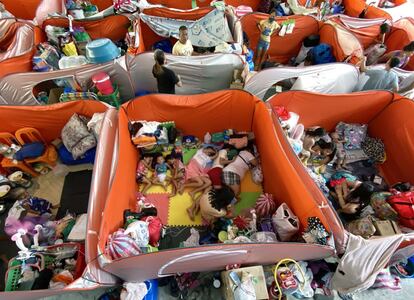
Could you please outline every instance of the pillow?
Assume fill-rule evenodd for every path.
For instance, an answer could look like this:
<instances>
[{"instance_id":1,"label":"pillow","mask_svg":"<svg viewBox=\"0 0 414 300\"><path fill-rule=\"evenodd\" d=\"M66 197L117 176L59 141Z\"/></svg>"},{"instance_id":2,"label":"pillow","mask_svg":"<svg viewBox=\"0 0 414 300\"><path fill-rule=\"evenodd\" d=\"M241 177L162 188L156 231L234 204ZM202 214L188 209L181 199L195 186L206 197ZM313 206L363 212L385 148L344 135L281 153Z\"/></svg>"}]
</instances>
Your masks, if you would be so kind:
<instances>
[{"instance_id":1,"label":"pillow","mask_svg":"<svg viewBox=\"0 0 414 300\"><path fill-rule=\"evenodd\" d=\"M345 142L344 146L346 150L350 150L361 149L361 143L365 140L367 133L367 125L355 124L349 124L341 122L336 126L336 131L340 137L344 139L346 141Z\"/></svg>"},{"instance_id":2,"label":"pillow","mask_svg":"<svg viewBox=\"0 0 414 300\"><path fill-rule=\"evenodd\" d=\"M91 134L82 139L82 140L71 149L72 157L73 155L74 159L77 159L81 157L89 150L95 147L97 143L96 144L96 139L94 135L92 134Z\"/></svg>"},{"instance_id":3,"label":"pillow","mask_svg":"<svg viewBox=\"0 0 414 300\"><path fill-rule=\"evenodd\" d=\"M89 132L87 127L84 121L75 113L69 120L62 130L61 134L63 143L67 149L71 152L74 159L81 157L85 152L92 148L96 146L96 140L93 134Z\"/></svg>"}]
</instances>

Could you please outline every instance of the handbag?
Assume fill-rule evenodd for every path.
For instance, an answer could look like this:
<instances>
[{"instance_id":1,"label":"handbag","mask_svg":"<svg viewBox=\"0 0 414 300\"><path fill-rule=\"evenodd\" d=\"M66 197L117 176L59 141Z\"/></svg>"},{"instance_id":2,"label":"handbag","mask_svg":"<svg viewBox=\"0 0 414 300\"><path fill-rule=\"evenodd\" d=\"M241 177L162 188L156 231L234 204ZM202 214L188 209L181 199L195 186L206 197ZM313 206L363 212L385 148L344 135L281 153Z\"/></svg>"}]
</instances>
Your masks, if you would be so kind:
<instances>
[{"instance_id":1,"label":"handbag","mask_svg":"<svg viewBox=\"0 0 414 300\"><path fill-rule=\"evenodd\" d=\"M399 192L393 191L394 195L393 195L386 200L398 214L399 222L404 226L409 228L414 229L414 192Z\"/></svg>"},{"instance_id":2,"label":"handbag","mask_svg":"<svg viewBox=\"0 0 414 300\"><path fill-rule=\"evenodd\" d=\"M280 241L289 241L299 230L299 220L297 216L293 214L293 213L286 203L282 203L276 211L272 217L272 221L273 227L279 237Z\"/></svg>"},{"instance_id":3,"label":"handbag","mask_svg":"<svg viewBox=\"0 0 414 300\"><path fill-rule=\"evenodd\" d=\"M384 143L383 144L382 140L376 138L372 138L367 136L363 142L362 141L361 146L364 152L369 158L377 163L384 163L386 160L386 155Z\"/></svg>"}]
</instances>

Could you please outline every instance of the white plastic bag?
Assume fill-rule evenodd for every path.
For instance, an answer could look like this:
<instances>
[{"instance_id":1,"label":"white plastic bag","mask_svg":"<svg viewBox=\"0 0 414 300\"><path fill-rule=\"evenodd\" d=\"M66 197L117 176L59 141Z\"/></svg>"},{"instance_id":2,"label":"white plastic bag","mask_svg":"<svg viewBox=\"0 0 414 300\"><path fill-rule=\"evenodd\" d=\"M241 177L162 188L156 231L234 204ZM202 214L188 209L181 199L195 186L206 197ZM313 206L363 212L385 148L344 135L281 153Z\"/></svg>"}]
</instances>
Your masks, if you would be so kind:
<instances>
[{"instance_id":1,"label":"white plastic bag","mask_svg":"<svg viewBox=\"0 0 414 300\"><path fill-rule=\"evenodd\" d=\"M255 300L256 298L255 290L254 288L252 275L246 272L242 272L241 279L241 284L235 288L234 293L234 300Z\"/></svg>"},{"instance_id":2,"label":"white plastic bag","mask_svg":"<svg viewBox=\"0 0 414 300\"><path fill-rule=\"evenodd\" d=\"M293 213L286 203L282 203L272 217L273 228L277 233L281 241L289 241L299 230L299 220L297 216L293 214Z\"/></svg>"}]
</instances>

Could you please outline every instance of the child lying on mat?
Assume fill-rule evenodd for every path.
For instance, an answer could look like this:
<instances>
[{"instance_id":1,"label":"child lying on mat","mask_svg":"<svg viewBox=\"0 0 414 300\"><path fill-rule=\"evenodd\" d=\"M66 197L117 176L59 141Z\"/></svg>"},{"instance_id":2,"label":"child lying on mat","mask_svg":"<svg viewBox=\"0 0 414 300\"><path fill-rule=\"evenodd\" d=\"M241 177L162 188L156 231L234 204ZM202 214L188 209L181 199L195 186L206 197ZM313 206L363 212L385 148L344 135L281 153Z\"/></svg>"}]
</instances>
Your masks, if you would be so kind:
<instances>
[{"instance_id":1,"label":"child lying on mat","mask_svg":"<svg viewBox=\"0 0 414 300\"><path fill-rule=\"evenodd\" d=\"M191 220L194 220L194 216L199 212L201 212L201 215L204 222L209 224L213 223L217 219L223 217L231 218L233 211L233 205L235 201L234 193L231 188L225 186L219 189L207 188L200 198L193 202L193 204L187 211Z\"/></svg>"},{"instance_id":2,"label":"child lying on mat","mask_svg":"<svg viewBox=\"0 0 414 300\"><path fill-rule=\"evenodd\" d=\"M248 170L253 168L259 164L255 156L250 152L246 150L241 150L232 162L223 169L222 180L224 184L231 188L237 199L238 202L239 200L241 182L245 175Z\"/></svg>"},{"instance_id":3,"label":"child lying on mat","mask_svg":"<svg viewBox=\"0 0 414 300\"><path fill-rule=\"evenodd\" d=\"M191 159L185 170L186 174L186 179L185 184L181 186L179 193L182 194L185 188L193 188L189 194L194 202L197 200L196 195L199 192L204 192L211 187L212 182L207 174L208 169L208 165L212 163L216 158L218 154L216 149L212 146L208 146L201 149L199 149L195 155Z\"/></svg>"}]
</instances>

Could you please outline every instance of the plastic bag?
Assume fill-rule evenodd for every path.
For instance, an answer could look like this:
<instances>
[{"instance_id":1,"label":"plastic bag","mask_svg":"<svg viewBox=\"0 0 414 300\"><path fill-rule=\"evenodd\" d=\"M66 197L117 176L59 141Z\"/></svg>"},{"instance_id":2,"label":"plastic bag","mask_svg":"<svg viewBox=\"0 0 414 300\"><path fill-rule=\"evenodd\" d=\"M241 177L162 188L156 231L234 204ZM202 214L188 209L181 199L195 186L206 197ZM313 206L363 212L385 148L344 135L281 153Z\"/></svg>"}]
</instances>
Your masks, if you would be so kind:
<instances>
[{"instance_id":1,"label":"plastic bag","mask_svg":"<svg viewBox=\"0 0 414 300\"><path fill-rule=\"evenodd\" d=\"M242 272L241 279L238 284L235 282L237 286L235 290L234 291L234 300L254 300L256 299L256 295L253 283L253 279L251 275L250 274L246 272ZM236 274L237 278L238 277L236 273L232 272L231 274Z\"/></svg>"},{"instance_id":2,"label":"plastic bag","mask_svg":"<svg viewBox=\"0 0 414 300\"><path fill-rule=\"evenodd\" d=\"M299 220L296 215L295 216L286 203L282 203L276 211L272 218L273 228L277 233L281 241L289 241L299 230Z\"/></svg>"},{"instance_id":3,"label":"plastic bag","mask_svg":"<svg viewBox=\"0 0 414 300\"><path fill-rule=\"evenodd\" d=\"M127 230L126 228L125 233L130 235L135 241L138 245L140 247L146 247L149 243L149 234L148 225L146 222L142 221L135 221L128 225Z\"/></svg>"}]
</instances>

